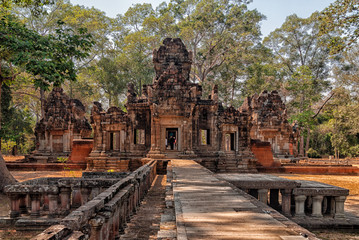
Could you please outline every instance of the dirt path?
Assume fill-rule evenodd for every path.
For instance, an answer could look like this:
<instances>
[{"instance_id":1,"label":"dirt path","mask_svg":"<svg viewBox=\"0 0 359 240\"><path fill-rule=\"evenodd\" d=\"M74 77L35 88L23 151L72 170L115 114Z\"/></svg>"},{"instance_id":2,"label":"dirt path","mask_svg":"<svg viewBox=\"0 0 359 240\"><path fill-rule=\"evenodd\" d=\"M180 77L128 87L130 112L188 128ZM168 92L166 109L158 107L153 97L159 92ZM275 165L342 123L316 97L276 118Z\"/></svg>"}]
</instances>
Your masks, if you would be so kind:
<instances>
[{"instance_id":1,"label":"dirt path","mask_svg":"<svg viewBox=\"0 0 359 240\"><path fill-rule=\"evenodd\" d=\"M160 228L161 214L165 206L165 192L166 176L162 175L157 175L148 193L145 197L137 211L136 215L133 216L130 222L125 230L125 234L119 239L134 240L157 239L157 233Z\"/></svg>"}]
</instances>

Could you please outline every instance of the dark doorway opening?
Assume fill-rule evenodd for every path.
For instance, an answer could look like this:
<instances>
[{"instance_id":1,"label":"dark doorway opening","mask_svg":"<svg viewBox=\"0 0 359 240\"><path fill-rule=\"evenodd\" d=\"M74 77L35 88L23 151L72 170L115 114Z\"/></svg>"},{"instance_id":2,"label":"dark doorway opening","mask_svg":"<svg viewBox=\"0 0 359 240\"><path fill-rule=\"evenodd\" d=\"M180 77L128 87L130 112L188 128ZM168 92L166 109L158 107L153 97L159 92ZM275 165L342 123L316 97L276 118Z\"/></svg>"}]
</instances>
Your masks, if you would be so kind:
<instances>
[{"instance_id":1,"label":"dark doorway opening","mask_svg":"<svg viewBox=\"0 0 359 240\"><path fill-rule=\"evenodd\" d=\"M178 128L167 128L166 131L166 150L178 150Z\"/></svg>"}]
</instances>

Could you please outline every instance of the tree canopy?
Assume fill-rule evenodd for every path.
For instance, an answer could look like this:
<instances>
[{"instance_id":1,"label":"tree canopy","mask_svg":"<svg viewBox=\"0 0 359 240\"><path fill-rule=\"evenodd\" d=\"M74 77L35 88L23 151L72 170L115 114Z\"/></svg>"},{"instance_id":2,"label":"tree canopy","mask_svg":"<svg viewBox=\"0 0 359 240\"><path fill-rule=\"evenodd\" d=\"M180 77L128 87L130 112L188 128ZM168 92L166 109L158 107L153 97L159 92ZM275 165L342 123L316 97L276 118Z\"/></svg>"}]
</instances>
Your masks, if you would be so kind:
<instances>
[{"instance_id":1,"label":"tree canopy","mask_svg":"<svg viewBox=\"0 0 359 240\"><path fill-rule=\"evenodd\" d=\"M220 101L227 106L239 107L245 97L266 90L278 90L286 104L290 121L297 123L300 131L300 149L302 154L323 155L354 156L359 143L356 122L346 123L346 119L358 119L357 113L349 110L357 108L358 100L358 11L359 5L356 0L337 0L323 11L313 13L309 18L301 18L296 15L289 15L282 25L263 39L259 27L265 16L259 12L248 8L249 0L173 0L161 4L156 8L146 3L133 5L123 14L112 19L100 10L72 4L69 0L3 0L0 4L3 8L0 29L0 82L9 85L10 103L7 109L17 108L16 114L29 114L35 121L41 119L41 103L46 95L44 91L55 85L62 85L71 97L79 98L87 107L94 101L100 101L107 107L112 105L124 107L126 100L126 87L128 83L134 84L136 93L141 96L143 84L151 83L154 76L152 57L153 49L159 47L165 37L180 37L194 56L190 80L202 85L204 95L208 94L214 83L218 85Z\"/></svg>"}]
</instances>

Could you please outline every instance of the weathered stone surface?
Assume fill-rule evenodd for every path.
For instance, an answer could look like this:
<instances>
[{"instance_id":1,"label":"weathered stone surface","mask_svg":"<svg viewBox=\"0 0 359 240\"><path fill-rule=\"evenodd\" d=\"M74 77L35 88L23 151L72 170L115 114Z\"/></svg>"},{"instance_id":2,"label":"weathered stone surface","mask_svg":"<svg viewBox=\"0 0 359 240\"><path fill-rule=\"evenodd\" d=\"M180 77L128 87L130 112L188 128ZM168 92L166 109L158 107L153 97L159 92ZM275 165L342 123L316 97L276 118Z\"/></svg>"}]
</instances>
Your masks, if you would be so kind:
<instances>
[{"instance_id":1,"label":"weathered stone surface","mask_svg":"<svg viewBox=\"0 0 359 240\"><path fill-rule=\"evenodd\" d=\"M58 240L65 239L71 232L72 231L65 226L63 225L53 225L44 231L40 234L33 238L31 239L34 240L46 240L44 239L51 240Z\"/></svg>"},{"instance_id":2,"label":"weathered stone surface","mask_svg":"<svg viewBox=\"0 0 359 240\"><path fill-rule=\"evenodd\" d=\"M299 183L300 183L300 187L297 188L293 190L293 194L298 195L314 196L318 195L327 196L348 196L349 194L349 190L335 186L327 184L314 181L298 180L295 181Z\"/></svg>"},{"instance_id":3,"label":"weathered stone surface","mask_svg":"<svg viewBox=\"0 0 359 240\"><path fill-rule=\"evenodd\" d=\"M216 177L222 179L231 183L237 187L241 189L294 189L302 185L296 181L283 178L272 175L264 174L216 174Z\"/></svg>"},{"instance_id":4,"label":"weathered stone surface","mask_svg":"<svg viewBox=\"0 0 359 240\"><path fill-rule=\"evenodd\" d=\"M297 156L297 143L298 133L297 129L288 122L286 107L277 91L267 92L269 91L263 91L260 95L256 94L246 99L241 108L242 111L248 112L251 116L252 128L251 126L250 135L251 139L255 139L264 142L268 142L271 144L273 153L276 156L285 156L283 157Z\"/></svg>"},{"instance_id":5,"label":"weathered stone surface","mask_svg":"<svg viewBox=\"0 0 359 240\"><path fill-rule=\"evenodd\" d=\"M56 161L56 156L68 156L72 149L72 143L73 139L88 138L91 134L91 127L85 116L86 111L84 106L78 99L71 99L64 93L62 88L55 87L45 101L45 115L36 125L35 131L36 143L36 149L29 158L46 162L50 159Z\"/></svg>"},{"instance_id":6,"label":"weathered stone surface","mask_svg":"<svg viewBox=\"0 0 359 240\"><path fill-rule=\"evenodd\" d=\"M250 149L250 138L251 116L245 111L240 111L231 107L225 109L218 100L218 87L214 85L208 99L202 98L202 85L190 82L190 74L192 59L192 53L188 51L180 39L166 38L159 49L153 51L153 61L156 74L152 84L143 86L142 95L136 93L133 84L128 85L126 113L116 107L112 107L105 112L97 101L92 110L91 123L94 130L94 147L88 159L88 170L101 171L110 169L124 171L131 170L136 159L147 157L155 159L168 158L185 158L196 159L203 165L214 171L233 172L256 172L256 159Z\"/></svg>"},{"instance_id":7,"label":"weathered stone surface","mask_svg":"<svg viewBox=\"0 0 359 240\"><path fill-rule=\"evenodd\" d=\"M192 161L180 160L173 160L172 164L174 179L173 187L176 215L177 235L177 239L291 239L287 237L297 237L293 239L306 239L300 236L304 233L309 236L307 239L317 239L314 235L280 215L274 210L268 207L264 204L255 200L242 191L233 187L228 183L222 180L217 179L215 175Z\"/></svg>"}]
</instances>

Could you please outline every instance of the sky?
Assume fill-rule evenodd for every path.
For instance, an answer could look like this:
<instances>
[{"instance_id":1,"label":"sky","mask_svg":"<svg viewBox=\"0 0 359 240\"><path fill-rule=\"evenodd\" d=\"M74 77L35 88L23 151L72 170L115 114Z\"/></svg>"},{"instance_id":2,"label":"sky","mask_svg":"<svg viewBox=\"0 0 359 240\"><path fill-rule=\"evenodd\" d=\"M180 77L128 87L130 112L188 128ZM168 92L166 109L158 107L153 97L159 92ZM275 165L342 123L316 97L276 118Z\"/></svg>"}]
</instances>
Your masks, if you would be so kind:
<instances>
[{"instance_id":1,"label":"sky","mask_svg":"<svg viewBox=\"0 0 359 240\"><path fill-rule=\"evenodd\" d=\"M262 21L261 28L263 36L267 36L271 32L282 25L286 17L294 13L303 18L309 17L313 12L322 10L336 0L255 0L249 5L249 9L256 9L267 17L267 20ZM164 0L69 0L74 4L83 5L87 7L92 7L92 6L105 12L107 16L114 17L119 14L124 14L128 8L137 3L151 3L154 9ZM169 0L165 1L169 3Z\"/></svg>"}]
</instances>

